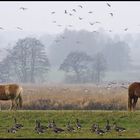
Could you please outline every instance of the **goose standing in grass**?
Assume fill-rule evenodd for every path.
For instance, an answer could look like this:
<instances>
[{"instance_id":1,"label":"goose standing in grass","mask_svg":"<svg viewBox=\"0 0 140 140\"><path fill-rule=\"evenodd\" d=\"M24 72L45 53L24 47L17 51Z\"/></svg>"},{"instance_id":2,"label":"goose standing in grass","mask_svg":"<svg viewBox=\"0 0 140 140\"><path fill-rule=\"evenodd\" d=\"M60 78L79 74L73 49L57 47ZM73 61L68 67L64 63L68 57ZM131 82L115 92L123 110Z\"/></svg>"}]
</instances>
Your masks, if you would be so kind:
<instances>
[{"instance_id":1,"label":"goose standing in grass","mask_svg":"<svg viewBox=\"0 0 140 140\"><path fill-rule=\"evenodd\" d=\"M45 131L45 130L41 128L40 121L36 120L36 122L35 131L39 134L46 132Z\"/></svg>"},{"instance_id":2,"label":"goose standing in grass","mask_svg":"<svg viewBox=\"0 0 140 140\"><path fill-rule=\"evenodd\" d=\"M13 127L11 128L10 128L6 131L9 133L16 133L17 132L17 128Z\"/></svg>"},{"instance_id":3,"label":"goose standing in grass","mask_svg":"<svg viewBox=\"0 0 140 140\"><path fill-rule=\"evenodd\" d=\"M105 129L107 132L111 130L111 127L109 123L109 120L107 120L105 127Z\"/></svg>"},{"instance_id":4,"label":"goose standing in grass","mask_svg":"<svg viewBox=\"0 0 140 140\"><path fill-rule=\"evenodd\" d=\"M95 128L95 133L99 135L102 135L106 132L98 127L100 126L98 124L96 130Z\"/></svg>"},{"instance_id":5,"label":"goose standing in grass","mask_svg":"<svg viewBox=\"0 0 140 140\"><path fill-rule=\"evenodd\" d=\"M15 124L15 128L19 129L23 127L23 125L18 123L17 122L16 118L14 118Z\"/></svg>"},{"instance_id":6,"label":"goose standing in grass","mask_svg":"<svg viewBox=\"0 0 140 140\"><path fill-rule=\"evenodd\" d=\"M90 131L91 129L91 132L95 132L95 131L98 127L98 125L94 123L91 127Z\"/></svg>"},{"instance_id":7,"label":"goose standing in grass","mask_svg":"<svg viewBox=\"0 0 140 140\"><path fill-rule=\"evenodd\" d=\"M118 132L123 132L127 130L123 127L121 127L117 126L116 122L113 123L113 128Z\"/></svg>"},{"instance_id":8,"label":"goose standing in grass","mask_svg":"<svg viewBox=\"0 0 140 140\"><path fill-rule=\"evenodd\" d=\"M70 124L70 120L67 124L67 126L66 126L68 131L71 132L75 132L74 126L73 128Z\"/></svg>"},{"instance_id":9,"label":"goose standing in grass","mask_svg":"<svg viewBox=\"0 0 140 140\"><path fill-rule=\"evenodd\" d=\"M82 126L81 125L78 118L77 120L76 118L76 125L77 129L81 129Z\"/></svg>"}]
</instances>

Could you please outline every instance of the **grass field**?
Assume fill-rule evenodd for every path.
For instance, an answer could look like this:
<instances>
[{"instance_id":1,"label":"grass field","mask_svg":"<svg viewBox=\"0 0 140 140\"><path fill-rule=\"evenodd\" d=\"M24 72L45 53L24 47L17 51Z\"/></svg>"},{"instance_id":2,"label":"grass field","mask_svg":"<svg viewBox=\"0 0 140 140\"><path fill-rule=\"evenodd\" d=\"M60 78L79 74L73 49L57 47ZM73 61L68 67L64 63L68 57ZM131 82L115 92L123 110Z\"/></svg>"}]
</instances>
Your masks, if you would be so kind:
<instances>
[{"instance_id":1,"label":"grass field","mask_svg":"<svg viewBox=\"0 0 140 140\"><path fill-rule=\"evenodd\" d=\"M51 110L43 111L39 110L33 111L27 111L19 110L17 111L1 111L0 114L0 138L140 138L140 112L138 111L134 112L120 111L94 111L88 110L89 111L82 110L84 111L74 110L66 110L68 111L60 110ZM35 124L35 119L40 119L42 124L47 126L48 122L48 120L50 120L54 119L56 122L57 126L62 128L66 130L66 125L68 120L70 120L74 127L75 125L76 118L78 118L82 126L82 129L75 132L69 132L65 131L61 133L57 134L48 129L45 133L41 134L37 134L34 130ZM110 124L113 124L114 121L116 121L118 125L126 128L126 131L121 133L121 135L120 135L114 130L103 135L104 136L99 136L96 134L91 132L90 129L91 125L96 122L97 123L99 123L100 128L104 128L107 119L111 120L110 121ZM21 123L25 126L16 132L18 133L9 133L8 134L7 129L11 127L14 123L13 117L16 117L18 123Z\"/></svg>"}]
</instances>

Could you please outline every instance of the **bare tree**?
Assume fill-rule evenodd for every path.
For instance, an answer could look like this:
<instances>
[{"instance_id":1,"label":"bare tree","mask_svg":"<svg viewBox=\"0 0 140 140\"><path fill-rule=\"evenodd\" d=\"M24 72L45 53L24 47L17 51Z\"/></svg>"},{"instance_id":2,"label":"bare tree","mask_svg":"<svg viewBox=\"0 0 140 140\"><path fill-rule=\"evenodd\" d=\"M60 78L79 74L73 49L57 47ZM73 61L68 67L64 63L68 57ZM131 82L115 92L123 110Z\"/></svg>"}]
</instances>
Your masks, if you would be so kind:
<instances>
[{"instance_id":1,"label":"bare tree","mask_svg":"<svg viewBox=\"0 0 140 140\"><path fill-rule=\"evenodd\" d=\"M48 71L50 66L49 61L46 54L44 45L38 40L34 38L26 38L18 40L18 41L14 47L10 50L8 50L8 54L6 58L1 62L1 66L2 64L10 71L14 71L14 77L17 77L18 81L25 83L26 82L31 82L33 83L39 80L39 79L42 80L46 75ZM8 61L10 63L7 65ZM9 66L10 68L7 67ZM13 79L14 81L14 78Z\"/></svg>"},{"instance_id":2,"label":"bare tree","mask_svg":"<svg viewBox=\"0 0 140 140\"><path fill-rule=\"evenodd\" d=\"M67 57L64 60L62 64L61 64L59 69L65 71L67 73L74 73L74 74L76 77L76 82L82 82L82 78L83 74L87 71L88 67L89 62L90 64L91 58L92 57L88 56L85 52L73 52L69 53Z\"/></svg>"}]
</instances>

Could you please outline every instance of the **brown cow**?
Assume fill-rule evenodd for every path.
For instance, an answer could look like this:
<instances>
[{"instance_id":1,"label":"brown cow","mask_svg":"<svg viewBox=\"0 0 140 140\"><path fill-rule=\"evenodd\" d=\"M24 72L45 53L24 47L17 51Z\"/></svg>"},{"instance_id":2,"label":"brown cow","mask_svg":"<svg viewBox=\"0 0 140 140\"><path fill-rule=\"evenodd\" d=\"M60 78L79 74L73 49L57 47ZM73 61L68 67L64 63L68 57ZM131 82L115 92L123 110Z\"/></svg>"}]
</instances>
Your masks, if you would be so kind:
<instances>
[{"instance_id":1,"label":"brown cow","mask_svg":"<svg viewBox=\"0 0 140 140\"><path fill-rule=\"evenodd\" d=\"M20 109L22 106L22 94L23 90L21 86L17 84L9 84L5 85L0 85L0 100L11 100L12 102L12 106L11 104L10 110L14 109L18 109L17 108L19 104Z\"/></svg>"},{"instance_id":2,"label":"brown cow","mask_svg":"<svg viewBox=\"0 0 140 140\"><path fill-rule=\"evenodd\" d=\"M130 86L129 84L128 91L128 109L129 111L133 110L134 112L136 105L137 101L140 96L140 82L136 82L132 83Z\"/></svg>"}]
</instances>

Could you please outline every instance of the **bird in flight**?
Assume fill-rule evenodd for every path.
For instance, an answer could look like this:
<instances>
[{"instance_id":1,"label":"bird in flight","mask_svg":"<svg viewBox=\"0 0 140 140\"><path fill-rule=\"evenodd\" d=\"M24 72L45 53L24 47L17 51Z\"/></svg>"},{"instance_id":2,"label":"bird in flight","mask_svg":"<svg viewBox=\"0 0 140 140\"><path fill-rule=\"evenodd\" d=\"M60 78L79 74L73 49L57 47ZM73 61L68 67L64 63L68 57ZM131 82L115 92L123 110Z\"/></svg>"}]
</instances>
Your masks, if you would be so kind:
<instances>
[{"instance_id":1,"label":"bird in flight","mask_svg":"<svg viewBox=\"0 0 140 140\"><path fill-rule=\"evenodd\" d=\"M65 14L67 14L67 11L65 9Z\"/></svg>"},{"instance_id":2,"label":"bird in flight","mask_svg":"<svg viewBox=\"0 0 140 140\"><path fill-rule=\"evenodd\" d=\"M58 26L60 27L63 26L59 24Z\"/></svg>"},{"instance_id":3,"label":"bird in flight","mask_svg":"<svg viewBox=\"0 0 140 140\"><path fill-rule=\"evenodd\" d=\"M81 5L78 5L78 7L83 8Z\"/></svg>"},{"instance_id":4,"label":"bird in flight","mask_svg":"<svg viewBox=\"0 0 140 140\"><path fill-rule=\"evenodd\" d=\"M53 23L56 23L56 21L53 21Z\"/></svg>"},{"instance_id":5,"label":"bird in flight","mask_svg":"<svg viewBox=\"0 0 140 140\"><path fill-rule=\"evenodd\" d=\"M73 9L74 12L77 12L75 11L77 10Z\"/></svg>"},{"instance_id":6,"label":"bird in flight","mask_svg":"<svg viewBox=\"0 0 140 140\"><path fill-rule=\"evenodd\" d=\"M129 28L125 28L124 31L127 31L128 29Z\"/></svg>"},{"instance_id":7,"label":"bird in flight","mask_svg":"<svg viewBox=\"0 0 140 140\"><path fill-rule=\"evenodd\" d=\"M22 30L24 30L20 27L17 27L17 29Z\"/></svg>"},{"instance_id":8,"label":"bird in flight","mask_svg":"<svg viewBox=\"0 0 140 140\"><path fill-rule=\"evenodd\" d=\"M110 7L112 6L108 3L106 4Z\"/></svg>"},{"instance_id":9,"label":"bird in flight","mask_svg":"<svg viewBox=\"0 0 140 140\"><path fill-rule=\"evenodd\" d=\"M28 9L24 7L20 7L21 10L26 10Z\"/></svg>"},{"instance_id":10,"label":"bird in flight","mask_svg":"<svg viewBox=\"0 0 140 140\"><path fill-rule=\"evenodd\" d=\"M94 23L102 23L98 21L97 21Z\"/></svg>"},{"instance_id":11,"label":"bird in flight","mask_svg":"<svg viewBox=\"0 0 140 140\"><path fill-rule=\"evenodd\" d=\"M87 13L91 13L90 14L94 12L90 11Z\"/></svg>"},{"instance_id":12,"label":"bird in flight","mask_svg":"<svg viewBox=\"0 0 140 140\"><path fill-rule=\"evenodd\" d=\"M84 18L79 17L79 20L82 20Z\"/></svg>"},{"instance_id":13,"label":"bird in flight","mask_svg":"<svg viewBox=\"0 0 140 140\"><path fill-rule=\"evenodd\" d=\"M93 25L96 23L91 23L91 22L88 24Z\"/></svg>"},{"instance_id":14,"label":"bird in flight","mask_svg":"<svg viewBox=\"0 0 140 140\"><path fill-rule=\"evenodd\" d=\"M113 16L113 13L108 13L112 16Z\"/></svg>"},{"instance_id":15,"label":"bird in flight","mask_svg":"<svg viewBox=\"0 0 140 140\"><path fill-rule=\"evenodd\" d=\"M4 30L4 28L2 27L0 27L1 30Z\"/></svg>"},{"instance_id":16,"label":"bird in flight","mask_svg":"<svg viewBox=\"0 0 140 140\"><path fill-rule=\"evenodd\" d=\"M70 16L73 16L71 15L73 14L69 13Z\"/></svg>"},{"instance_id":17,"label":"bird in flight","mask_svg":"<svg viewBox=\"0 0 140 140\"><path fill-rule=\"evenodd\" d=\"M52 13L51 11L51 14L55 14L54 10Z\"/></svg>"}]
</instances>

